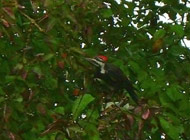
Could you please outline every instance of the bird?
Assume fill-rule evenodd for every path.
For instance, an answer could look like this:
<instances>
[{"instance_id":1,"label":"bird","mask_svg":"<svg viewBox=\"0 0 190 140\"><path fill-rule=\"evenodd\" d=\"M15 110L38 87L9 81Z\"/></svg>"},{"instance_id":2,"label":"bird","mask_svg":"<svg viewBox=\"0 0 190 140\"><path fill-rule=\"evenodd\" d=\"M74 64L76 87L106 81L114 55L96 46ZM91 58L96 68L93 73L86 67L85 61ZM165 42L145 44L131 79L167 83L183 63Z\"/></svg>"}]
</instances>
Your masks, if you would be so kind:
<instances>
[{"instance_id":1,"label":"bird","mask_svg":"<svg viewBox=\"0 0 190 140\"><path fill-rule=\"evenodd\" d=\"M94 66L95 66L95 71L94 75L96 79L97 78L103 81L110 86L116 91L127 90L127 91L135 103L138 104L138 97L136 93L135 94L135 89L132 83L131 82L120 68L111 63L108 63L108 57L103 55L98 55L98 56L91 58L86 58L86 60Z\"/></svg>"}]
</instances>

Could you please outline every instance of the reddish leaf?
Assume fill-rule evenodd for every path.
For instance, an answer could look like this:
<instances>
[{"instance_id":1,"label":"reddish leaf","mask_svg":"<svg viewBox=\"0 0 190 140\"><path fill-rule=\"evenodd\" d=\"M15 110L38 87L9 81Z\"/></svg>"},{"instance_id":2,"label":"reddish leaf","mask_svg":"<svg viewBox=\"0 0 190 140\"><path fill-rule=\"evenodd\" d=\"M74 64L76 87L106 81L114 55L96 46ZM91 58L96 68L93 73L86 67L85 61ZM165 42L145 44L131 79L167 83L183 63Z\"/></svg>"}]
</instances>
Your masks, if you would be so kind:
<instances>
[{"instance_id":1,"label":"reddish leaf","mask_svg":"<svg viewBox=\"0 0 190 140\"><path fill-rule=\"evenodd\" d=\"M4 112L3 110L4 114L4 118L5 122L8 122L10 117L12 113L12 112L11 108L7 107L7 105L4 106Z\"/></svg>"},{"instance_id":2,"label":"reddish leaf","mask_svg":"<svg viewBox=\"0 0 190 140\"><path fill-rule=\"evenodd\" d=\"M132 127L134 123L134 119L132 115L128 114L127 117L128 121L129 119L130 127Z\"/></svg>"},{"instance_id":3,"label":"reddish leaf","mask_svg":"<svg viewBox=\"0 0 190 140\"><path fill-rule=\"evenodd\" d=\"M31 101L31 100L34 95L34 93L31 89L29 90L30 92L28 100Z\"/></svg>"},{"instance_id":4,"label":"reddish leaf","mask_svg":"<svg viewBox=\"0 0 190 140\"><path fill-rule=\"evenodd\" d=\"M157 52L163 47L163 40L161 39L159 39L155 41L153 45L152 52L156 53Z\"/></svg>"},{"instance_id":5,"label":"reddish leaf","mask_svg":"<svg viewBox=\"0 0 190 140\"><path fill-rule=\"evenodd\" d=\"M2 22L4 26L8 28L9 26L10 28L10 24L8 23L9 22L4 19L1 19Z\"/></svg>"},{"instance_id":6,"label":"reddish leaf","mask_svg":"<svg viewBox=\"0 0 190 140\"><path fill-rule=\"evenodd\" d=\"M59 68L64 69L64 62L60 61L58 61L57 64Z\"/></svg>"},{"instance_id":7,"label":"reddish leaf","mask_svg":"<svg viewBox=\"0 0 190 140\"><path fill-rule=\"evenodd\" d=\"M138 124L138 131L136 136L136 140L139 140L141 136L142 132L142 129L144 125L144 121L142 120L140 120Z\"/></svg>"},{"instance_id":8,"label":"reddish leaf","mask_svg":"<svg viewBox=\"0 0 190 140\"><path fill-rule=\"evenodd\" d=\"M8 7L4 7L6 8L3 8L3 12L4 11L13 19L15 19L15 16L12 8Z\"/></svg>"},{"instance_id":9,"label":"reddish leaf","mask_svg":"<svg viewBox=\"0 0 190 140\"><path fill-rule=\"evenodd\" d=\"M139 133L141 131L144 125L144 121L140 120L142 121L139 121L138 127Z\"/></svg>"},{"instance_id":10,"label":"reddish leaf","mask_svg":"<svg viewBox=\"0 0 190 140\"><path fill-rule=\"evenodd\" d=\"M80 92L80 89L74 89L73 94L74 96L78 96Z\"/></svg>"},{"instance_id":11,"label":"reddish leaf","mask_svg":"<svg viewBox=\"0 0 190 140\"><path fill-rule=\"evenodd\" d=\"M46 114L46 110L44 105L40 103L37 105L37 110L43 115L45 115Z\"/></svg>"},{"instance_id":12,"label":"reddish leaf","mask_svg":"<svg viewBox=\"0 0 190 140\"><path fill-rule=\"evenodd\" d=\"M51 116L55 122L58 118L58 115L56 114L52 114Z\"/></svg>"},{"instance_id":13,"label":"reddish leaf","mask_svg":"<svg viewBox=\"0 0 190 140\"><path fill-rule=\"evenodd\" d=\"M137 106L134 111L135 114L141 114L142 110L142 107L141 106Z\"/></svg>"},{"instance_id":14,"label":"reddish leaf","mask_svg":"<svg viewBox=\"0 0 190 140\"><path fill-rule=\"evenodd\" d=\"M9 135L8 135L11 140L15 140L15 135L11 132L9 132Z\"/></svg>"},{"instance_id":15,"label":"reddish leaf","mask_svg":"<svg viewBox=\"0 0 190 140\"><path fill-rule=\"evenodd\" d=\"M146 120L146 118L147 120L150 115L150 110L148 109L142 114L142 118Z\"/></svg>"},{"instance_id":16,"label":"reddish leaf","mask_svg":"<svg viewBox=\"0 0 190 140\"><path fill-rule=\"evenodd\" d=\"M47 129L40 134L43 135L44 135L52 132L56 130L62 130L64 126L65 128L68 124L68 121L66 121L63 119L59 119L55 121L47 126Z\"/></svg>"},{"instance_id":17,"label":"reddish leaf","mask_svg":"<svg viewBox=\"0 0 190 140\"><path fill-rule=\"evenodd\" d=\"M25 71L23 72L21 77L25 80L27 77L28 73L29 72Z\"/></svg>"},{"instance_id":18,"label":"reddish leaf","mask_svg":"<svg viewBox=\"0 0 190 140\"><path fill-rule=\"evenodd\" d=\"M61 56L62 58L66 58L67 57L67 53L62 53Z\"/></svg>"},{"instance_id":19,"label":"reddish leaf","mask_svg":"<svg viewBox=\"0 0 190 140\"><path fill-rule=\"evenodd\" d=\"M0 38L3 37L3 33L1 31L0 34Z\"/></svg>"},{"instance_id":20,"label":"reddish leaf","mask_svg":"<svg viewBox=\"0 0 190 140\"><path fill-rule=\"evenodd\" d=\"M90 35L91 37L92 33L92 27L88 27L87 30L87 35Z\"/></svg>"}]
</instances>

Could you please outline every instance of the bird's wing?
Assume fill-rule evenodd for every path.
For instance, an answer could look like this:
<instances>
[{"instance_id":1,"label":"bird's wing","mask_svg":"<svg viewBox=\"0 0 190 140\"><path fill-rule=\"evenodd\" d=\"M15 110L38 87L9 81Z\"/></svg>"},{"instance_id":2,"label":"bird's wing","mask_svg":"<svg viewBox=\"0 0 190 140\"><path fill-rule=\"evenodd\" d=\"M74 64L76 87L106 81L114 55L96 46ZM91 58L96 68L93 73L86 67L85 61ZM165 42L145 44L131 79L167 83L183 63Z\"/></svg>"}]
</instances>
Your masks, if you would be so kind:
<instances>
[{"instance_id":1,"label":"bird's wing","mask_svg":"<svg viewBox=\"0 0 190 140\"><path fill-rule=\"evenodd\" d=\"M116 82L124 82L127 77L125 76L121 69L111 64L106 64L105 66L106 72L111 79Z\"/></svg>"},{"instance_id":2,"label":"bird's wing","mask_svg":"<svg viewBox=\"0 0 190 140\"><path fill-rule=\"evenodd\" d=\"M107 73L111 80L115 82L112 84L115 84L122 87L126 89L134 101L138 104L138 98L135 92L135 87L134 89L133 85L125 75L121 69L111 64L107 64L106 67L107 65Z\"/></svg>"}]
</instances>

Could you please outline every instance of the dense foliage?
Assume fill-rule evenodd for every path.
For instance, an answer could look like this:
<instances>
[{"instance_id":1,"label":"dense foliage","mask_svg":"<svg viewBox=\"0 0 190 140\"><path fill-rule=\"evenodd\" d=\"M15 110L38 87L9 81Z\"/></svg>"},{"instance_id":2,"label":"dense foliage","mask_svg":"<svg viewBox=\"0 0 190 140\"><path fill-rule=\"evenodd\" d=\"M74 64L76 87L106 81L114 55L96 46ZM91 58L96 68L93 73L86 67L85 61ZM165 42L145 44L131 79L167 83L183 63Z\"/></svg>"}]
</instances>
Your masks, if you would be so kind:
<instances>
[{"instance_id":1,"label":"dense foliage","mask_svg":"<svg viewBox=\"0 0 190 140\"><path fill-rule=\"evenodd\" d=\"M0 5L0 121L0 140L7 140L108 140L131 140L135 139L150 140L164 139L171 140L190 140L190 95L190 52L185 43L184 39L190 39L190 22L190 8L186 5L190 4L187 0L177 1L179 0L122 0L120 1L108 0L9 0L1 0ZM93 68L89 63L85 61L84 57L93 57L99 54L103 54L109 57L109 61L120 67L131 80L136 88L140 101L140 105L136 105L129 97L126 91L124 94L118 93L112 94L105 85L93 80ZM159 19L166 17L171 20L164 21ZM117 106L119 101L120 107Z\"/></svg>"}]
</instances>

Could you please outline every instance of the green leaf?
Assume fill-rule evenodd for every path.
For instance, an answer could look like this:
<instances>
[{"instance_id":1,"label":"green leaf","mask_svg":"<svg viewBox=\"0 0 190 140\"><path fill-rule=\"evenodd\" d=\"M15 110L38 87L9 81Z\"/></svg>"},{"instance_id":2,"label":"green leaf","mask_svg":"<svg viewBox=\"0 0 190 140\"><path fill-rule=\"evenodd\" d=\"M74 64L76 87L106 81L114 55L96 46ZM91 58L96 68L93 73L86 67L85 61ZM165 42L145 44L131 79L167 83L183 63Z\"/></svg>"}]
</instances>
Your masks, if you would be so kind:
<instances>
[{"instance_id":1,"label":"green leaf","mask_svg":"<svg viewBox=\"0 0 190 140\"><path fill-rule=\"evenodd\" d=\"M0 73L8 74L10 72L9 63L7 61L3 61L1 62L0 60L0 65L1 69L0 67Z\"/></svg>"},{"instance_id":2,"label":"green leaf","mask_svg":"<svg viewBox=\"0 0 190 140\"><path fill-rule=\"evenodd\" d=\"M19 63L15 66L15 70L21 70L23 68L23 64Z\"/></svg>"},{"instance_id":3,"label":"green leaf","mask_svg":"<svg viewBox=\"0 0 190 140\"><path fill-rule=\"evenodd\" d=\"M166 92L170 99L175 102L176 101L182 98L182 95L177 88L177 85L173 86L169 87L171 88L167 88L167 92Z\"/></svg>"},{"instance_id":4,"label":"green leaf","mask_svg":"<svg viewBox=\"0 0 190 140\"><path fill-rule=\"evenodd\" d=\"M5 101L5 98L4 97L0 97L0 103Z\"/></svg>"},{"instance_id":5,"label":"green leaf","mask_svg":"<svg viewBox=\"0 0 190 140\"><path fill-rule=\"evenodd\" d=\"M0 95L5 95L5 93L1 87L0 88Z\"/></svg>"},{"instance_id":6,"label":"green leaf","mask_svg":"<svg viewBox=\"0 0 190 140\"><path fill-rule=\"evenodd\" d=\"M41 131L45 129L45 125L41 122L43 121L38 120L37 123L37 128L40 132Z\"/></svg>"},{"instance_id":7,"label":"green leaf","mask_svg":"<svg viewBox=\"0 0 190 140\"><path fill-rule=\"evenodd\" d=\"M104 11L103 9L101 13L104 18L108 18L112 16L113 14L111 9L104 9Z\"/></svg>"},{"instance_id":8,"label":"green leaf","mask_svg":"<svg viewBox=\"0 0 190 140\"><path fill-rule=\"evenodd\" d=\"M54 112L64 115L65 114L64 111L65 113L64 107L56 107L54 110Z\"/></svg>"},{"instance_id":9,"label":"green leaf","mask_svg":"<svg viewBox=\"0 0 190 140\"><path fill-rule=\"evenodd\" d=\"M55 55L53 54L48 54L43 57L43 61L46 61L50 59Z\"/></svg>"},{"instance_id":10,"label":"green leaf","mask_svg":"<svg viewBox=\"0 0 190 140\"><path fill-rule=\"evenodd\" d=\"M8 82L6 83L13 82L16 78L16 76L8 76L10 75L6 76L5 80L6 79L5 81Z\"/></svg>"},{"instance_id":11,"label":"green leaf","mask_svg":"<svg viewBox=\"0 0 190 140\"><path fill-rule=\"evenodd\" d=\"M20 103L21 101L22 103L23 99L22 97L19 97L15 99L15 101Z\"/></svg>"},{"instance_id":12,"label":"green leaf","mask_svg":"<svg viewBox=\"0 0 190 140\"><path fill-rule=\"evenodd\" d=\"M169 98L168 97L166 93L161 93L159 96L160 101L162 106L163 106L171 110L176 113L178 112L178 111L174 105L175 104L171 103L171 99Z\"/></svg>"},{"instance_id":13,"label":"green leaf","mask_svg":"<svg viewBox=\"0 0 190 140\"><path fill-rule=\"evenodd\" d=\"M58 87L58 83L57 79L55 79L52 77L46 77L46 80L44 82L44 86L48 89L54 89Z\"/></svg>"},{"instance_id":14,"label":"green leaf","mask_svg":"<svg viewBox=\"0 0 190 140\"><path fill-rule=\"evenodd\" d=\"M171 31L176 33L179 37L183 37L184 35L184 30L182 25L170 25L170 29Z\"/></svg>"},{"instance_id":15,"label":"green leaf","mask_svg":"<svg viewBox=\"0 0 190 140\"><path fill-rule=\"evenodd\" d=\"M154 38L154 42L155 41L164 37L166 33L167 32L163 29L159 29L161 30L156 31L153 37Z\"/></svg>"},{"instance_id":16,"label":"green leaf","mask_svg":"<svg viewBox=\"0 0 190 140\"><path fill-rule=\"evenodd\" d=\"M42 73L41 68L39 66L35 66L33 69L33 72L39 75L43 74Z\"/></svg>"},{"instance_id":17,"label":"green leaf","mask_svg":"<svg viewBox=\"0 0 190 140\"><path fill-rule=\"evenodd\" d=\"M80 128L82 127L76 126L72 126L68 128L70 129L68 130L72 130L74 132L81 133L85 131Z\"/></svg>"},{"instance_id":18,"label":"green leaf","mask_svg":"<svg viewBox=\"0 0 190 140\"><path fill-rule=\"evenodd\" d=\"M98 130L97 129L97 125L96 127L95 123L88 123L84 121L80 121L79 123L82 127L83 125L83 129L84 127L86 132L87 132L87 136L89 140L100 140L100 135Z\"/></svg>"},{"instance_id":19,"label":"green leaf","mask_svg":"<svg viewBox=\"0 0 190 140\"><path fill-rule=\"evenodd\" d=\"M122 23L123 26L126 27L130 24L130 20L126 18L124 18L121 23Z\"/></svg>"},{"instance_id":20,"label":"green leaf","mask_svg":"<svg viewBox=\"0 0 190 140\"><path fill-rule=\"evenodd\" d=\"M97 121L97 120L99 116L100 115L98 110L96 109L97 110L93 109L88 109L88 112L86 113L87 117L90 117L92 123L92 121Z\"/></svg>"},{"instance_id":21,"label":"green leaf","mask_svg":"<svg viewBox=\"0 0 190 140\"><path fill-rule=\"evenodd\" d=\"M53 137L52 136L52 140L69 140L67 139L66 139L64 134L62 133L57 133L55 138Z\"/></svg>"},{"instance_id":22,"label":"green leaf","mask_svg":"<svg viewBox=\"0 0 190 140\"><path fill-rule=\"evenodd\" d=\"M172 125L170 121L166 120L162 117L159 118L161 126L167 135L173 139L174 140L179 140L179 135L184 131L182 126L180 125L176 126Z\"/></svg>"},{"instance_id":23,"label":"green leaf","mask_svg":"<svg viewBox=\"0 0 190 140\"><path fill-rule=\"evenodd\" d=\"M49 22L48 23L47 27L47 31L50 31L55 25L57 21L55 18L51 18Z\"/></svg>"},{"instance_id":24,"label":"green leaf","mask_svg":"<svg viewBox=\"0 0 190 140\"><path fill-rule=\"evenodd\" d=\"M141 71L141 69L138 63L137 63L133 61L129 61L128 63L132 69L133 71L139 73L137 72Z\"/></svg>"},{"instance_id":25,"label":"green leaf","mask_svg":"<svg viewBox=\"0 0 190 140\"><path fill-rule=\"evenodd\" d=\"M88 104L94 100L94 97L89 94L85 94L81 96L74 102L74 104L72 110L74 120L78 119L77 118L87 106Z\"/></svg>"},{"instance_id":26,"label":"green leaf","mask_svg":"<svg viewBox=\"0 0 190 140\"><path fill-rule=\"evenodd\" d=\"M37 139L35 133L31 131L30 131L26 133L23 133L22 135L23 139L32 140Z\"/></svg>"},{"instance_id":27,"label":"green leaf","mask_svg":"<svg viewBox=\"0 0 190 140\"><path fill-rule=\"evenodd\" d=\"M16 21L16 22L18 26L22 26L23 24L23 22L21 14L17 11L15 11Z\"/></svg>"}]
</instances>

